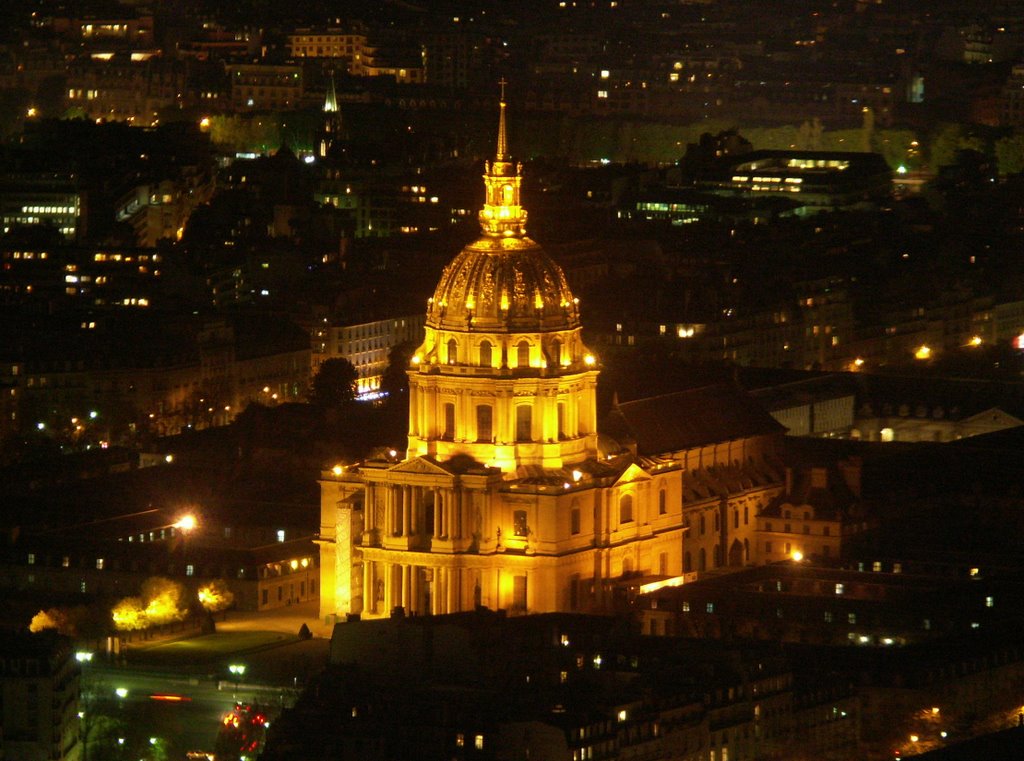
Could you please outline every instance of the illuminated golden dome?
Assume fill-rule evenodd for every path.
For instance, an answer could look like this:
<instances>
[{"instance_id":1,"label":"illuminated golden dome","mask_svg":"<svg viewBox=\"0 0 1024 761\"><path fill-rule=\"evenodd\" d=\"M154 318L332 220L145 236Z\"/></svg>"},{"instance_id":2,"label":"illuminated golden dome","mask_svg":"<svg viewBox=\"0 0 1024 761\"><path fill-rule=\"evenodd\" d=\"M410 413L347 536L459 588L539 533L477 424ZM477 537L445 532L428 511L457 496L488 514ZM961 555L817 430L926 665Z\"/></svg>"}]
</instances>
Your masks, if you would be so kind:
<instances>
[{"instance_id":1,"label":"illuminated golden dome","mask_svg":"<svg viewBox=\"0 0 1024 761\"><path fill-rule=\"evenodd\" d=\"M483 178L486 192L484 207L479 214L483 236L465 248L446 268L429 303L427 325L437 329L463 331L547 331L570 330L579 328L578 307L561 269L538 244L525 235L526 212L520 204L521 165L511 163L507 150L504 96L500 104L499 132L495 161L487 163Z\"/></svg>"},{"instance_id":2,"label":"illuminated golden dome","mask_svg":"<svg viewBox=\"0 0 1024 761\"><path fill-rule=\"evenodd\" d=\"M524 331L570 330L579 326L577 305L560 267L530 238L517 237L484 237L465 247L444 271L429 305L427 320L432 327L451 330L494 330L509 329Z\"/></svg>"}]
</instances>

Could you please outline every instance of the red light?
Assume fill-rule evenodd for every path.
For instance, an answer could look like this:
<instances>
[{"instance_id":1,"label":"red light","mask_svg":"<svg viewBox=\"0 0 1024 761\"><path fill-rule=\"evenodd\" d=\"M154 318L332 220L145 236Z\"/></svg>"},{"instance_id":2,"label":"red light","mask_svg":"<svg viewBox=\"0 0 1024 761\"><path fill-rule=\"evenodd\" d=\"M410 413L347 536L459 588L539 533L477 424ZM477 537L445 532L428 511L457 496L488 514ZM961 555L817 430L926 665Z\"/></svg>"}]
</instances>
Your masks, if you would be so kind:
<instances>
[{"instance_id":1,"label":"red light","mask_svg":"<svg viewBox=\"0 0 1024 761\"><path fill-rule=\"evenodd\" d=\"M148 697L152 700L167 702L187 702L191 701L191 698L184 696L172 694L153 694Z\"/></svg>"}]
</instances>

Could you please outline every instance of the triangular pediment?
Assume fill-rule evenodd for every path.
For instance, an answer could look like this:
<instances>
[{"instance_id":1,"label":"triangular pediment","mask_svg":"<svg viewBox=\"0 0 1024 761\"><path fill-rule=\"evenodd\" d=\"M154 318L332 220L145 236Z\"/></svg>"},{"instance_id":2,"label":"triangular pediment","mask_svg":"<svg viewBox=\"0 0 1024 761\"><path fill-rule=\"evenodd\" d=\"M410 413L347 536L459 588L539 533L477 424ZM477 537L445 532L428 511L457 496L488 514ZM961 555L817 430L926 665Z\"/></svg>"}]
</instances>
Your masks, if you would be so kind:
<instances>
[{"instance_id":1,"label":"triangular pediment","mask_svg":"<svg viewBox=\"0 0 1024 761\"><path fill-rule=\"evenodd\" d=\"M988 425L995 429L1019 426L1024 422L1012 415L996 407L992 407L984 411L966 418L962 422L966 424L971 424Z\"/></svg>"},{"instance_id":2,"label":"triangular pediment","mask_svg":"<svg viewBox=\"0 0 1024 761\"><path fill-rule=\"evenodd\" d=\"M387 470L391 474L396 474L401 473L408 474L431 475L445 476L450 478L453 474L435 461L426 457L421 456L413 459L404 461Z\"/></svg>"},{"instance_id":3,"label":"triangular pediment","mask_svg":"<svg viewBox=\"0 0 1024 761\"><path fill-rule=\"evenodd\" d=\"M628 466L615 482L615 486L631 483L651 480L651 476L634 462Z\"/></svg>"}]
</instances>

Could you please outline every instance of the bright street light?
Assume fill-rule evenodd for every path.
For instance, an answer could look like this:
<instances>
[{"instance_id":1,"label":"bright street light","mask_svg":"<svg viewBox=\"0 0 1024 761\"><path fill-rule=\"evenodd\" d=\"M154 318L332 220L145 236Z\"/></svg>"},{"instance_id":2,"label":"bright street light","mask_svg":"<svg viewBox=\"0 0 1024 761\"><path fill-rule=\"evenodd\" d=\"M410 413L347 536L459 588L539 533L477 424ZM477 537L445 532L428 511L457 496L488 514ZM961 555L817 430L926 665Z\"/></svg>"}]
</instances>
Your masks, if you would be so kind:
<instances>
[{"instance_id":1,"label":"bright street light","mask_svg":"<svg viewBox=\"0 0 1024 761\"><path fill-rule=\"evenodd\" d=\"M191 514L188 514L181 517L172 527L188 532L196 528L197 524L197 520L195 516Z\"/></svg>"},{"instance_id":2,"label":"bright street light","mask_svg":"<svg viewBox=\"0 0 1024 761\"><path fill-rule=\"evenodd\" d=\"M115 689L115 693L117 697L122 699L126 698L129 692L127 688L123 687L119 687Z\"/></svg>"}]
</instances>

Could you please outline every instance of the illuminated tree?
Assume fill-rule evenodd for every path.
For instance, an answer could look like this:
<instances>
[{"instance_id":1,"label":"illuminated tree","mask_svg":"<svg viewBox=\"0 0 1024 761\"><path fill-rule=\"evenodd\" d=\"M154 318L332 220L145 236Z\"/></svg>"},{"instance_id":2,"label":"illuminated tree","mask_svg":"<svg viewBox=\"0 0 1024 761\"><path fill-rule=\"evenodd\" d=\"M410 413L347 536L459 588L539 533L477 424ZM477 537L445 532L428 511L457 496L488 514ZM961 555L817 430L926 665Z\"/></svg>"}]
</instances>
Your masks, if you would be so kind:
<instances>
[{"instance_id":1,"label":"illuminated tree","mask_svg":"<svg viewBox=\"0 0 1024 761\"><path fill-rule=\"evenodd\" d=\"M65 613L58 609L52 608L48 610L40 610L32 619L29 626L29 630L34 633L37 633L47 629L56 629L60 631L64 628L67 622Z\"/></svg>"},{"instance_id":2,"label":"illuminated tree","mask_svg":"<svg viewBox=\"0 0 1024 761\"><path fill-rule=\"evenodd\" d=\"M182 620L188 615L188 605L184 602L186 598L185 588L180 584L169 579L158 577L151 577L142 584L142 598L145 602L145 614L151 625L159 625Z\"/></svg>"},{"instance_id":3,"label":"illuminated tree","mask_svg":"<svg viewBox=\"0 0 1024 761\"><path fill-rule=\"evenodd\" d=\"M227 582L221 579L216 579L198 589L198 598L203 608L212 613L218 612L228 608L234 603L234 596L228 587Z\"/></svg>"},{"instance_id":4,"label":"illuminated tree","mask_svg":"<svg viewBox=\"0 0 1024 761\"><path fill-rule=\"evenodd\" d=\"M138 597L128 597L123 599L114 606L111 612L115 627L118 631L128 631L146 629L150 624L142 599Z\"/></svg>"}]
</instances>

